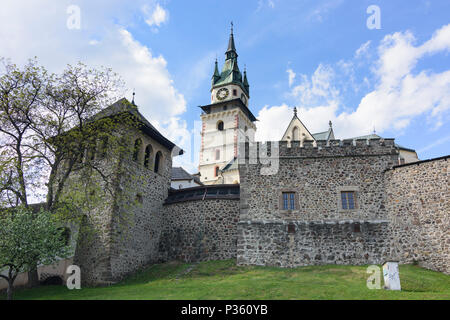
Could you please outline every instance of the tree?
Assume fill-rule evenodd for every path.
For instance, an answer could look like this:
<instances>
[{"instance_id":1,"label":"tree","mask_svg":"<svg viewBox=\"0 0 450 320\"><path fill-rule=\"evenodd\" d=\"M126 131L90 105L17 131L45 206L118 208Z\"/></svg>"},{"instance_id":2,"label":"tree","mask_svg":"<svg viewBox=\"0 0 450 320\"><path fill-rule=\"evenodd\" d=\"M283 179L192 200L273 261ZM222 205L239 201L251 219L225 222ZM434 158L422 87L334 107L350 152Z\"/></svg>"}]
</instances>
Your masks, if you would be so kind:
<instances>
[{"instance_id":1,"label":"tree","mask_svg":"<svg viewBox=\"0 0 450 320\"><path fill-rule=\"evenodd\" d=\"M69 252L63 232L64 232L50 212L42 210L35 215L27 208L21 206L14 209L5 210L0 217L0 271L7 269L7 275L0 274L0 277L5 279L8 283L7 294L7 299L12 301L13 293L13 285L16 278L19 273L33 270L37 264L51 264L59 257L61 258L66 257Z\"/></svg>"},{"instance_id":2,"label":"tree","mask_svg":"<svg viewBox=\"0 0 450 320\"><path fill-rule=\"evenodd\" d=\"M114 177L116 173L111 167L101 165L101 157L96 157L98 150L107 147L107 152L101 151L102 154L111 158L118 158L125 152L129 152L130 146L127 140L127 130L121 130L125 127L139 126L135 116L108 117L98 118L97 114L111 104L113 95L118 91L122 83L119 77L108 68L91 69L84 65L69 66L60 74L50 74L34 60L30 60L22 69L2 59L4 68L0 74L0 203L7 207L22 205L29 207L29 197L40 192L45 195L44 208L64 221L80 223L84 214L103 202L100 190L114 194ZM31 285L38 284L37 269L32 270L29 275ZM75 175L81 178L76 182L70 179Z\"/></svg>"}]
</instances>

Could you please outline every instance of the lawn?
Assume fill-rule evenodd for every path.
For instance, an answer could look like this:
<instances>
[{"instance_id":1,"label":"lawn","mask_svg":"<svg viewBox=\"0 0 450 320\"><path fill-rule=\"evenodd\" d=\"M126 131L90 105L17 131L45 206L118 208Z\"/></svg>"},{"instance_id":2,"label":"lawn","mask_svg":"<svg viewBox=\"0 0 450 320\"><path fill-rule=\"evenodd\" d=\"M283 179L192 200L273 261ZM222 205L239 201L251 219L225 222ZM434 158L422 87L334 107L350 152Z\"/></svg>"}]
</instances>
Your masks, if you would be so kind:
<instances>
[{"instance_id":1,"label":"lawn","mask_svg":"<svg viewBox=\"0 0 450 320\"><path fill-rule=\"evenodd\" d=\"M366 266L349 266L333 265L302 267L291 269L271 267L237 267L234 260L203 262L195 265L177 262L154 265L119 283L108 287L86 288L79 290L69 290L63 286L51 286L19 290L15 294L15 299L86 299L90 300L101 299L214 299L450 299L450 276L428 270L412 265L400 265L400 272L401 285L403 290L399 292L384 290L369 290L366 286L366 281L369 276L366 272Z\"/></svg>"}]
</instances>

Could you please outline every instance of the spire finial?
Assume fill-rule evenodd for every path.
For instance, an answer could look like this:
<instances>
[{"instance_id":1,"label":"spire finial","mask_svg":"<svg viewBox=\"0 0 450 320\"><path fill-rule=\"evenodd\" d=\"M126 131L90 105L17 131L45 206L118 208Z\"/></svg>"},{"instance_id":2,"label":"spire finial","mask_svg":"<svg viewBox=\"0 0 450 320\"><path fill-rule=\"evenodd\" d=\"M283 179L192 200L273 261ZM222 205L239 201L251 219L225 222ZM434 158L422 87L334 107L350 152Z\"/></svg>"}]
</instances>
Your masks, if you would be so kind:
<instances>
[{"instance_id":1,"label":"spire finial","mask_svg":"<svg viewBox=\"0 0 450 320\"><path fill-rule=\"evenodd\" d=\"M132 104L135 105L135 89L133 89L133 95L132 93L133 97L132 100Z\"/></svg>"},{"instance_id":2,"label":"spire finial","mask_svg":"<svg viewBox=\"0 0 450 320\"><path fill-rule=\"evenodd\" d=\"M329 127L332 128L332 121L330 119L329 123Z\"/></svg>"},{"instance_id":3,"label":"spire finial","mask_svg":"<svg viewBox=\"0 0 450 320\"><path fill-rule=\"evenodd\" d=\"M373 128L373 134L376 134L375 125Z\"/></svg>"},{"instance_id":4,"label":"spire finial","mask_svg":"<svg viewBox=\"0 0 450 320\"><path fill-rule=\"evenodd\" d=\"M232 20L231 22L231 34L233 34L233 25L234 27Z\"/></svg>"},{"instance_id":5,"label":"spire finial","mask_svg":"<svg viewBox=\"0 0 450 320\"><path fill-rule=\"evenodd\" d=\"M297 109L298 108L294 107L294 116L297 116Z\"/></svg>"}]
</instances>

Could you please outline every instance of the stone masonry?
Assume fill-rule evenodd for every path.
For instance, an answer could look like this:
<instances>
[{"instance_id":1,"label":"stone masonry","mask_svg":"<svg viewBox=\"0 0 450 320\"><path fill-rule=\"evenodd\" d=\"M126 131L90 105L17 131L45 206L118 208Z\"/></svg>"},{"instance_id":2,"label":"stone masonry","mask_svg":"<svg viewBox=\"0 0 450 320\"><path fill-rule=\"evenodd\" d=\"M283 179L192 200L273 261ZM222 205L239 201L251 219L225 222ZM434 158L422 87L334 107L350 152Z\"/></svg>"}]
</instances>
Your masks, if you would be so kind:
<instances>
[{"instance_id":1,"label":"stone masonry","mask_svg":"<svg viewBox=\"0 0 450 320\"><path fill-rule=\"evenodd\" d=\"M355 264L382 263L389 255L389 226L385 198L384 171L395 164L398 153L392 140L360 140L356 141L335 141L320 143L315 148L310 142L301 147L295 141L290 145L286 142L279 142L279 170L273 175L261 175L262 163L252 164L248 160L240 165L241 185L241 220L238 226L238 247L237 262L242 265L253 264L289 267L314 264ZM356 196L356 206L354 210L342 210L340 203L340 191L353 190ZM295 210L282 210L282 192L295 192Z\"/></svg>"},{"instance_id":2,"label":"stone masonry","mask_svg":"<svg viewBox=\"0 0 450 320\"><path fill-rule=\"evenodd\" d=\"M197 261L230 259L236 257L237 231L237 225L239 217L239 199L206 199L204 200L198 200L174 203L165 205L163 209L164 220L163 229L160 242L160 253L162 261L179 260L189 262Z\"/></svg>"},{"instance_id":3,"label":"stone masonry","mask_svg":"<svg viewBox=\"0 0 450 320\"><path fill-rule=\"evenodd\" d=\"M387 208L390 213L390 220L392 236L392 246L398 260L403 263L417 262L422 266L434 270L450 274L450 194L449 190L450 182L450 167L449 156L427 161L423 161L418 163L398 166L386 172L386 184Z\"/></svg>"}]
</instances>

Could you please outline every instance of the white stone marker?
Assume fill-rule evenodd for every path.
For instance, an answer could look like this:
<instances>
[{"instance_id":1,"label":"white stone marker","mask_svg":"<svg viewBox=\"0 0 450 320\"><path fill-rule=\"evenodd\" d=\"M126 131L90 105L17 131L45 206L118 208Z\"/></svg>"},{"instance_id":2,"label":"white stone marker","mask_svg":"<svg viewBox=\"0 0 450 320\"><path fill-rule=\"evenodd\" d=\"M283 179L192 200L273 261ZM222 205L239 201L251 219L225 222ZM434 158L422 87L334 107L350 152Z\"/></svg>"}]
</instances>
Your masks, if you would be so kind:
<instances>
[{"instance_id":1,"label":"white stone marker","mask_svg":"<svg viewBox=\"0 0 450 320\"><path fill-rule=\"evenodd\" d=\"M385 286L385 289L390 290L401 290L401 289L398 264L397 262L387 262L383 264L383 274Z\"/></svg>"}]
</instances>

